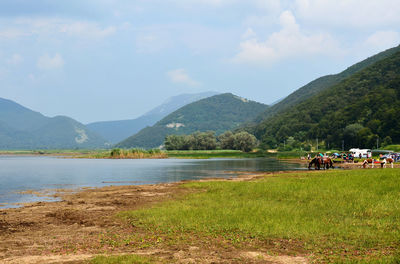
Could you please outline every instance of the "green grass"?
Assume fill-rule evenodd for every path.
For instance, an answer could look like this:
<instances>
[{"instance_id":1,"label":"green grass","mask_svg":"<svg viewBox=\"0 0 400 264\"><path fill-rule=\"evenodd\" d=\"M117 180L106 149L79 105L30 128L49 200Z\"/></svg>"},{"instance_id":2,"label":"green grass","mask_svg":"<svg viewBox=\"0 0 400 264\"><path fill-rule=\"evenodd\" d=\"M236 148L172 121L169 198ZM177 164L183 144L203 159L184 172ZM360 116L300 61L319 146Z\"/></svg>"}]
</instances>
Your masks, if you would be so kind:
<instances>
[{"instance_id":1,"label":"green grass","mask_svg":"<svg viewBox=\"0 0 400 264\"><path fill-rule=\"evenodd\" d=\"M151 149L147 150L141 149L126 149L114 148L113 150L107 151L96 152L86 155L79 156L82 158L108 159L134 159L153 158L158 159L167 158L167 157L166 153L158 149Z\"/></svg>"},{"instance_id":2,"label":"green grass","mask_svg":"<svg viewBox=\"0 0 400 264\"><path fill-rule=\"evenodd\" d=\"M133 255L125 255L121 256L98 256L88 262L91 264L149 264L154 263L150 258L141 256Z\"/></svg>"},{"instance_id":3,"label":"green grass","mask_svg":"<svg viewBox=\"0 0 400 264\"><path fill-rule=\"evenodd\" d=\"M390 150L396 152L400 152L400 145L389 145L383 148L386 150Z\"/></svg>"},{"instance_id":4,"label":"green grass","mask_svg":"<svg viewBox=\"0 0 400 264\"><path fill-rule=\"evenodd\" d=\"M204 151L196 150L198 151L192 150L189 150L185 151L168 151L166 152L169 158L183 158L198 159L221 158L249 158L266 157L265 153L259 151L255 152L250 152L248 153L237 150L214 150Z\"/></svg>"},{"instance_id":5,"label":"green grass","mask_svg":"<svg viewBox=\"0 0 400 264\"><path fill-rule=\"evenodd\" d=\"M378 263L381 258L387 259L387 263L400 263L400 249L400 170L395 169L376 170L333 171L320 173L282 174L278 177L270 177L257 181L245 182L208 182L188 183L184 187L199 190L181 199L163 203L153 208L127 212L122 214L134 224L164 233L193 233L210 237L223 236L241 241L248 239L257 239L263 241L280 240L299 241L303 249L312 254L318 259L338 263Z\"/></svg>"}]
</instances>

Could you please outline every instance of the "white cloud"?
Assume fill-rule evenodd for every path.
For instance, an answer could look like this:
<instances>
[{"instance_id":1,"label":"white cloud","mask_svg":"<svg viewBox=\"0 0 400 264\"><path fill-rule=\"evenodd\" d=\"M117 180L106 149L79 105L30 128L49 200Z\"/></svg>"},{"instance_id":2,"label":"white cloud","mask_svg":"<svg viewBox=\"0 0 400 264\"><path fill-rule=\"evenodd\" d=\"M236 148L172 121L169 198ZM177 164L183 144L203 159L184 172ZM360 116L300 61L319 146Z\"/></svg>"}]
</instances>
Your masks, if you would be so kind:
<instances>
[{"instance_id":1,"label":"white cloud","mask_svg":"<svg viewBox=\"0 0 400 264\"><path fill-rule=\"evenodd\" d=\"M355 27L364 28L368 26L373 27L399 25L400 21L400 5L398 0L318 0L296 0L295 7L297 17L298 16L303 20L323 26L330 25L330 26Z\"/></svg>"},{"instance_id":2,"label":"white cloud","mask_svg":"<svg viewBox=\"0 0 400 264\"><path fill-rule=\"evenodd\" d=\"M162 2L166 2L168 1L177 5L182 6L198 6L202 5L205 6L220 7L224 7L228 5L235 5L244 3L248 6L253 6L258 8L269 9L276 9L281 7L281 0L245 0L247 1L239 0L162 0ZM155 0L155 2L160 2L160 0Z\"/></svg>"},{"instance_id":3,"label":"white cloud","mask_svg":"<svg viewBox=\"0 0 400 264\"><path fill-rule=\"evenodd\" d=\"M399 32L393 31L378 31L373 34L367 38L366 43L369 46L373 48L378 48L376 49L382 50L396 46L400 44L400 36Z\"/></svg>"},{"instance_id":4,"label":"white cloud","mask_svg":"<svg viewBox=\"0 0 400 264\"><path fill-rule=\"evenodd\" d=\"M244 34L242 35L242 39L251 39L256 37L257 36L253 29L252 28L248 28Z\"/></svg>"},{"instance_id":5,"label":"white cloud","mask_svg":"<svg viewBox=\"0 0 400 264\"><path fill-rule=\"evenodd\" d=\"M17 65L23 62L24 59L23 58L20 54L13 54L7 61L8 64Z\"/></svg>"},{"instance_id":6,"label":"white cloud","mask_svg":"<svg viewBox=\"0 0 400 264\"><path fill-rule=\"evenodd\" d=\"M39 69L48 70L62 68L64 65L64 61L61 55L57 53L53 56L55 57L52 57L47 54L46 54L42 56L38 59L37 66Z\"/></svg>"},{"instance_id":7,"label":"white cloud","mask_svg":"<svg viewBox=\"0 0 400 264\"><path fill-rule=\"evenodd\" d=\"M28 36L32 35L28 32L25 32L24 30L12 27L4 29L3 28L0 32L0 39L14 39Z\"/></svg>"},{"instance_id":8,"label":"white cloud","mask_svg":"<svg viewBox=\"0 0 400 264\"><path fill-rule=\"evenodd\" d=\"M103 38L111 35L115 33L116 31L116 27L110 26L102 28L98 24L94 23L84 22L72 22L74 23L70 23L62 24L60 25L58 30L62 33L65 33L71 35L87 38Z\"/></svg>"},{"instance_id":9,"label":"white cloud","mask_svg":"<svg viewBox=\"0 0 400 264\"><path fill-rule=\"evenodd\" d=\"M163 30L155 29L151 28L153 29L147 29L143 32L138 33L135 40L135 44L136 52L141 53L156 53L170 46L171 46L171 38L170 34L167 29Z\"/></svg>"},{"instance_id":10,"label":"white cloud","mask_svg":"<svg viewBox=\"0 0 400 264\"><path fill-rule=\"evenodd\" d=\"M4 24L0 30L0 38L9 39L16 39L24 37L30 37L34 36L43 37L50 37L59 38L65 35L69 37L75 37L79 39L89 39L97 40L100 38L105 38L110 36L117 32L118 27L114 26L106 26L104 27L97 23L85 21L75 21L70 19L54 18L31 18L21 17L10 21Z\"/></svg>"},{"instance_id":11,"label":"white cloud","mask_svg":"<svg viewBox=\"0 0 400 264\"><path fill-rule=\"evenodd\" d=\"M191 86L196 86L200 85L200 83L192 79L187 73L185 69L176 69L168 72L167 71L167 75L172 82L174 83L185 84Z\"/></svg>"},{"instance_id":12,"label":"white cloud","mask_svg":"<svg viewBox=\"0 0 400 264\"><path fill-rule=\"evenodd\" d=\"M193 0L187 1L189 0L169 0L172 2L179 5L189 6L190 5L197 5L201 4L202 5L221 6L229 4L233 4L238 2L238 0ZM164 1L166 0L162 0Z\"/></svg>"},{"instance_id":13,"label":"white cloud","mask_svg":"<svg viewBox=\"0 0 400 264\"><path fill-rule=\"evenodd\" d=\"M316 34L306 34L302 32L291 11L284 11L280 17L281 31L273 33L264 41L260 41L257 37L245 40L240 43L240 52L234 57L233 61L237 63L245 63L270 64L279 60L282 59L293 57L307 56L317 54L329 54L338 52L337 43L329 34L320 33Z\"/></svg>"}]
</instances>

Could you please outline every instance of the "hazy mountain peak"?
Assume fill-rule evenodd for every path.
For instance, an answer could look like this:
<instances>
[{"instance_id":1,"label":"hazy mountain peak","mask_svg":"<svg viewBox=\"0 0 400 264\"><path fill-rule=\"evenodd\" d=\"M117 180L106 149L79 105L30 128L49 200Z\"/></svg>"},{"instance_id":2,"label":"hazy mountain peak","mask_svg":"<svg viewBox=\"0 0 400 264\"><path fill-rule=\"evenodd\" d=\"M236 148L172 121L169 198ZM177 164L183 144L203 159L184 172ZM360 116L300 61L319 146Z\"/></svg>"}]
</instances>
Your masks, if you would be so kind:
<instances>
[{"instance_id":1,"label":"hazy mountain peak","mask_svg":"<svg viewBox=\"0 0 400 264\"><path fill-rule=\"evenodd\" d=\"M204 93L188 94L182 94L168 98L164 103L156 107L138 118L129 120L109 121L92 123L87 125L89 128L102 136L112 143L116 143L136 133L147 126L151 126L163 118L181 107L196 101L219 94L216 92L202 92Z\"/></svg>"},{"instance_id":2,"label":"hazy mountain peak","mask_svg":"<svg viewBox=\"0 0 400 264\"><path fill-rule=\"evenodd\" d=\"M152 115L167 115L172 112L185 105L193 102L196 101L219 94L219 93L211 91L207 92L206 92L191 94L187 93L174 96L171 97L164 101L164 103L157 107L156 107L143 115L145 116Z\"/></svg>"}]
</instances>

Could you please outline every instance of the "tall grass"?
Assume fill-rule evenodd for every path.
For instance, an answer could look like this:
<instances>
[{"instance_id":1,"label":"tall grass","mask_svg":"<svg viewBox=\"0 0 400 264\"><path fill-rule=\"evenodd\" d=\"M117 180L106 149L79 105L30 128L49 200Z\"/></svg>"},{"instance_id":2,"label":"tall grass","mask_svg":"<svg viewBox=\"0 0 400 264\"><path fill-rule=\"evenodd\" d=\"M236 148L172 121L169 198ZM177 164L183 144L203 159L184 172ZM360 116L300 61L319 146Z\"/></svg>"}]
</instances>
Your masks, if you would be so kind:
<instances>
[{"instance_id":1,"label":"tall grass","mask_svg":"<svg viewBox=\"0 0 400 264\"><path fill-rule=\"evenodd\" d=\"M210 235L236 236L240 239L253 238L264 240L283 239L301 241L304 249L320 257L325 257L337 261L348 258L361 259L367 255L372 259L378 259L388 254L395 261L400 261L396 254L400 252L400 169L395 169L378 170L333 171L318 174L314 173L284 174L279 177L270 177L259 181L247 182L203 182L186 184L185 187L202 190L179 200L163 203L153 208L127 212L125 216L136 225L140 223L147 228L152 228L161 232L189 232Z\"/></svg>"},{"instance_id":2,"label":"tall grass","mask_svg":"<svg viewBox=\"0 0 400 264\"><path fill-rule=\"evenodd\" d=\"M118 149L113 149L110 151L109 158L114 159L135 159L152 158L157 159L162 158L166 158L168 157L166 153L158 149L142 150L144 149L132 149L128 150L124 149L120 149L116 148Z\"/></svg>"},{"instance_id":3,"label":"tall grass","mask_svg":"<svg viewBox=\"0 0 400 264\"><path fill-rule=\"evenodd\" d=\"M87 155L83 155L79 157L81 158L85 158L104 159L161 159L168 158L168 157L167 153L162 151L158 149L152 149L148 150L140 149L122 149L116 148L109 151L102 151L91 153Z\"/></svg>"}]
</instances>

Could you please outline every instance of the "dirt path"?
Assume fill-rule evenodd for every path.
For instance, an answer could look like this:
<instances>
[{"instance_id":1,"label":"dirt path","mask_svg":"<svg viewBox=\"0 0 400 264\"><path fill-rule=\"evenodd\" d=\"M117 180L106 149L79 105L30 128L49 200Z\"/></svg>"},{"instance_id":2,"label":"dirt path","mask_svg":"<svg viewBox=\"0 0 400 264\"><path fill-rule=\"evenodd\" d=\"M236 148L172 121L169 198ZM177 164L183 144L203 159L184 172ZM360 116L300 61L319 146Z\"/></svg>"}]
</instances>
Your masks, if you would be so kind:
<instances>
[{"instance_id":1,"label":"dirt path","mask_svg":"<svg viewBox=\"0 0 400 264\"><path fill-rule=\"evenodd\" d=\"M76 193L66 191L56 194L63 200L59 202L41 202L29 204L21 208L0 210L0 263L82 263L98 254L127 254L132 253L153 256L165 263L228 263L264 263L308 263L304 257L287 257L284 249L281 256L269 256L261 245L251 245L240 249L223 241L204 241L194 238L188 240L183 243L174 244L162 243L151 243L153 233L136 228L120 218L116 217L117 212L147 207L157 202L179 197L191 190L178 187L183 183L153 185L139 186L115 186L92 189L86 189ZM148 238L150 246L144 247L142 243L118 243L114 241L126 241L133 233L141 241ZM264 175L245 175L235 180L251 180Z\"/></svg>"}]
</instances>

